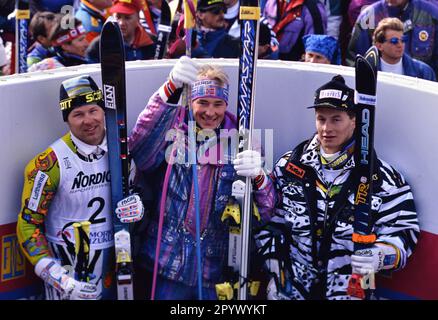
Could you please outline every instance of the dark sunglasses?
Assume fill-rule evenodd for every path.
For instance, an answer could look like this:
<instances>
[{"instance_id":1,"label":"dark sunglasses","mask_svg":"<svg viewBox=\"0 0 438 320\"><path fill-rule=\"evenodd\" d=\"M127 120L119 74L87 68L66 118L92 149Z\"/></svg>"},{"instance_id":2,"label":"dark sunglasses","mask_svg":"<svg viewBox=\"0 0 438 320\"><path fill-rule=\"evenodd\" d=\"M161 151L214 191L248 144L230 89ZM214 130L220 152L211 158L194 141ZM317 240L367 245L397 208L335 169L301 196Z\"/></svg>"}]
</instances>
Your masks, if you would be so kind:
<instances>
[{"instance_id":1,"label":"dark sunglasses","mask_svg":"<svg viewBox=\"0 0 438 320\"><path fill-rule=\"evenodd\" d=\"M390 42L390 43L395 45L399 43L399 41L403 43L406 43L408 39L408 36L404 35L401 38L393 37L389 39L385 39L384 43L385 42Z\"/></svg>"}]
</instances>

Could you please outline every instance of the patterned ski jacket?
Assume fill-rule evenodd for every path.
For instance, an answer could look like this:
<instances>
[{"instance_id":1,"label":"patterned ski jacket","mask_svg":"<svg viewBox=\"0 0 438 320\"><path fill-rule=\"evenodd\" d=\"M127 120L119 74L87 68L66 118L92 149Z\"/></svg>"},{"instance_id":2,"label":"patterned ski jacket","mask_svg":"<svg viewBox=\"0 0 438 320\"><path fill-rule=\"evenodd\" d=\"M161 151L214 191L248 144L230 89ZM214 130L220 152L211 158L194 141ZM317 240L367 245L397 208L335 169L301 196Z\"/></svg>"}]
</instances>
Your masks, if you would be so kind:
<instances>
[{"instance_id":1,"label":"patterned ski jacket","mask_svg":"<svg viewBox=\"0 0 438 320\"><path fill-rule=\"evenodd\" d=\"M421 0L410 0L404 10L388 7L386 0L381 0L366 8L359 16L354 26L347 53L347 64L353 66L356 54L364 54L372 44L372 35L377 25L383 18L390 17L396 17L403 21L406 30L404 34L408 35L408 40L405 46L405 52L413 58L424 62L430 65L436 73L438 69L438 6L429 1ZM371 23L375 24L372 27Z\"/></svg>"},{"instance_id":2,"label":"patterned ski jacket","mask_svg":"<svg viewBox=\"0 0 438 320\"><path fill-rule=\"evenodd\" d=\"M237 177L231 161L230 135L222 130L219 136L219 144L213 142L208 150L198 160L198 176L200 195L201 233L201 246L203 277L203 286L212 288L215 284L223 282L223 272L227 262L229 237L228 221L221 222L222 214L230 198L232 182ZM188 122L185 118L178 128L180 145L178 149L179 161L172 165L165 207L165 213L159 262L159 274L164 277L193 287L197 280L194 194L193 190L191 166L187 162L188 152L187 148ZM151 98L146 107L139 116L129 140L129 149L137 168L145 176L154 196L152 212L148 219L147 235L142 245L141 256L149 270L153 270L157 240L158 217L164 178L167 166L165 153L170 151L175 137L169 130L175 128L178 121L178 115L182 108L176 105L165 104L157 91ZM237 128L237 118L227 111L221 129L229 130ZM255 192L256 196L262 197L266 190ZM206 147L208 142L196 145L199 153L201 146ZM219 152L215 158L212 150ZM265 221L270 217L262 216Z\"/></svg>"},{"instance_id":3,"label":"patterned ski jacket","mask_svg":"<svg viewBox=\"0 0 438 320\"><path fill-rule=\"evenodd\" d=\"M103 152L87 155L80 153L69 132L55 142L43 152L39 154L28 163L24 172L24 184L21 203L21 209L18 215L17 230L17 237L22 251L28 260L34 265L42 258L49 256L56 258L64 267L75 266L77 260L74 246L75 240L73 226L74 222L90 221L90 258L87 265L90 276L102 291L102 298L114 297L115 292L114 271L114 258L112 220L112 215L110 207L110 179L107 153ZM47 290L46 298L54 299L53 295Z\"/></svg>"},{"instance_id":4,"label":"patterned ski jacket","mask_svg":"<svg viewBox=\"0 0 438 320\"><path fill-rule=\"evenodd\" d=\"M346 293L348 282L352 271L350 257L354 251L352 239L354 215L353 207L354 193L353 178L354 160L352 156L339 171L339 174L332 184L327 183L323 172L319 154L319 143L316 136L312 140L301 143L294 150L283 155L276 164L269 183L273 183L277 194L271 194L271 198L275 198L274 216L266 229L259 234L269 238L274 234L273 230L282 230L286 251L279 246L269 245L264 254L273 254L278 257L279 253L289 266L289 275L282 289L293 299L350 299ZM402 175L382 160L375 158L375 165L372 200L372 210L373 232L377 237L377 242L385 242L399 249L399 259L396 270L404 267L416 244L419 230L415 206L410 187L405 181Z\"/></svg>"}]
</instances>

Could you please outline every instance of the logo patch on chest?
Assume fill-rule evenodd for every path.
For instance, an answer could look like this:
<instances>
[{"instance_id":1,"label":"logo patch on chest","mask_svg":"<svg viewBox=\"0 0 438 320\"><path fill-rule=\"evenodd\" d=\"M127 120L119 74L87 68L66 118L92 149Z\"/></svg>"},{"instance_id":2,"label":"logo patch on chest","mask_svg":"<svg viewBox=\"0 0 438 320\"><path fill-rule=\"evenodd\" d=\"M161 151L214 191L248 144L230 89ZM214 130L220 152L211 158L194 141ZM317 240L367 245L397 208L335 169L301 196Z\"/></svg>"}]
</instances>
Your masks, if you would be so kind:
<instances>
[{"instance_id":1,"label":"logo patch on chest","mask_svg":"<svg viewBox=\"0 0 438 320\"><path fill-rule=\"evenodd\" d=\"M286 167L286 171L290 172L291 173L300 178L303 178L305 173L305 170L291 163L288 163Z\"/></svg>"}]
</instances>

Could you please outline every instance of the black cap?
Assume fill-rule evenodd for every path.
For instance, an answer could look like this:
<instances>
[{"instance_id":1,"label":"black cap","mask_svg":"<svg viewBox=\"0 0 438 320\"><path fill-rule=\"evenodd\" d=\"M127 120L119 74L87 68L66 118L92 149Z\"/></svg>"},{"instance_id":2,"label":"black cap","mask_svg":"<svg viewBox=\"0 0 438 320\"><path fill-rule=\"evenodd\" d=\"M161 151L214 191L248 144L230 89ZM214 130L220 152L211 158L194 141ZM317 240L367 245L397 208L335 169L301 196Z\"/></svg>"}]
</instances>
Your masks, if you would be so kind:
<instances>
[{"instance_id":1,"label":"black cap","mask_svg":"<svg viewBox=\"0 0 438 320\"><path fill-rule=\"evenodd\" d=\"M222 7L226 12L226 6L224 2L224 0L199 0L197 3L197 10L202 11L207 11L217 7Z\"/></svg>"},{"instance_id":2,"label":"black cap","mask_svg":"<svg viewBox=\"0 0 438 320\"><path fill-rule=\"evenodd\" d=\"M315 108L322 107L331 108L343 111L354 111L354 90L349 87L345 83L345 79L340 75L336 75L331 81L325 84L316 90L314 98L314 105L307 108Z\"/></svg>"},{"instance_id":3,"label":"black cap","mask_svg":"<svg viewBox=\"0 0 438 320\"><path fill-rule=\"evenodd\" d=\"M67 121L68 115L74 108L79 107L86 105L95 104L103 108L104 108L104 105L102 93L98 86L92 78L88 75L81 76L75 77L63 81L60 87L60 106L64 122Z\"/></svg>"}]
</instances>

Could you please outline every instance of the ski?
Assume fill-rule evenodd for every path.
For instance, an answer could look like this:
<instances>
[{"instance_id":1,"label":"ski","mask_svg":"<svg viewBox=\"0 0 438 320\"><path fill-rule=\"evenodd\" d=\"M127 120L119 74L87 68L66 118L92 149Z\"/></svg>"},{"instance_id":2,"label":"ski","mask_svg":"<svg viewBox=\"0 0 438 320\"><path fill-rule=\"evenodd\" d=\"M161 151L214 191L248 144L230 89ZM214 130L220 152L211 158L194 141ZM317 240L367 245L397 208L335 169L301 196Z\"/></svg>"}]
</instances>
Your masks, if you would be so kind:
<instances>
[{"instance_id":1,"label":"ski","mask_svg":"<svg viewBox=\"0 0 438 320\"><path fill-rule=\"evenodd\" d=\"M353 228L354 228L352 239L354 243L354 251L368 248L372 246L375 241L376 237L372 232L371 204L374 151L374 134L377 76L377 67L379 58L379 54L377 48L373 46L367 52L365 56L357 55L355 62L355 72L356 90L355 94L356 120L355 138L356 144L354 153L355 167L358 179L357 188L355 191L355 207ZM353 274L350 279L347 293L351 296L360 299L370 298L371 290L375 289L374 280L374 275L364 276Z\"/></svg>"},{"instance_id":2,"label":"ski","mask_svg":"<svg viewBox=\"0 0 438 320\"><path fill-rule=\"evenodd\" d=\"M158 30L156 46L155 54L154 59L162 59L166 51L168 39L171 31L171 13L170 8L167 1L162 1L161 8L161 13L160 22L158 26Z\"/></svg>"},{"instance_id":3,"label":"ski","mask_svg":"<svg viewBox=\"0 0 438 320\"><path fill-rule=\"evenodd\" d=\"M252 136L254 117L255 85L258 48L259 23L260 19L260 9L258 0L242 0L240 4L240 10L239 17L241 25L241 52L239 60L238 99L237 109L239 140L239 152L252 148ZM233 184L232 189L237 192L234 194L243 194L243 197L239 195L236 199L240 206L242 214L241 223L239 286L238 300L247 300L248 288L248 280L249 258L251 239L252 199L252 188L251 177L244 180L236 180Z\"/></svg>"},{"instance_id":4,"label":"ski","mask_svg":"<svg viewBox=\"0 0 438 320\"><path fill-rule=\"evenodd\" d=\"M29 0L17 0L16 3L16 56L15 60L16 64L15 68L16 72L21 73L27 73L27 61L28 39L28 27L30 16Z\"/></svg>"},{"instance_id":5,"label":"ski","mask_svg":"<svg viewBox=\"0 0 438 320\"><path fill-rule=\"evenodd\" d=\"M109 162L109 167L111 175L111 207L113 214L113 219L116 265L116 276L118 296L119 300L133 300L133 273L130 236L128 225L122 223L115 214L115 210L118 202L128 195L129 191L128 181L129 177L128 150L127 142L126 109L125 60L123 38L118 24L114 19L110 18L106 22L103 27L100 40L100 53L102 81L102 85L104 93L105 108L106 131L108 144Z\"/></svg>"}]
</instances>

